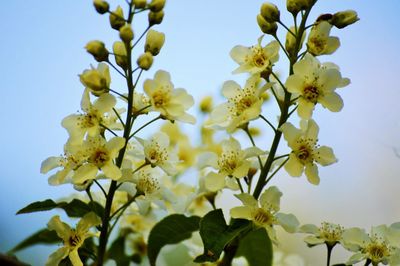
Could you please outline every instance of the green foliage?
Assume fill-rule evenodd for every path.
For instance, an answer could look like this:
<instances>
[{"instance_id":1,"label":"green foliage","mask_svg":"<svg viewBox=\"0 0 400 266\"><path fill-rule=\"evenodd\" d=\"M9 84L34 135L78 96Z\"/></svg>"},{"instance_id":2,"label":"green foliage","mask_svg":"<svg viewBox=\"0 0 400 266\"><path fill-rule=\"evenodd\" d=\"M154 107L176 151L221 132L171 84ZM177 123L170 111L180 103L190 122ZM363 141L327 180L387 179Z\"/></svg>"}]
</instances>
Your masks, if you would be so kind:
<instances>
[{"instance_id":1,"label":"green foliage","mask_svg":"<svg viewBox=\"0 0 400 266\"><path fill-rule=\"evenodd\" d=\"M55 231L51 231L47 229L42 229L27 238L20 243L12 249L9 251L12 253L16 252L36 244L52 244L60 242L61 240L58 236Z\"/></svg>"},{"instance_id":2,"label":"green foliage","mask_svg":"<svg viewBox=\"0 0 400 266\"><path fill-rule=\"evenodd\" d=\"M250 232L246 235L240 240L239 245L236 256L239 257L244 256L248 262L250 266L271 266L273 261L273 254L272 243L265 229L263 228L258 228L258 229Z\"/></svg>"},{"instance_id":3,"label":"green foliage","mask_svg":"<svg viewBox=\"0 0 400 266\"><path fill-rule=\"evenodd\" d=\"M110 259L114 260L118 266L129 266L131 262L140 263L140 258L136 254L129 256L125 253L125 243L126 235L122 235L115 239L115 240L108 251L108 255Z\"/></svg>"},{"instance_id":4,"label":"green foliage","mask_svg":"<svg viewBox=\"0 0 400 266\"><path fill-rule=\"evenodd\" d=\"M160 251L165 245L178 243L186 239L190 238L193 232L199 230L200 217L196 216L188 217L178 214L173 214L166 217L154 226L150 233L148 241L148 255L150 263L153 266L155 265L157 257Z\"/></svg>"},{"instance_id":5,"label":"green foliage","mask_svg":"<svg viewBox=\"0 0 400 266\"><path fill-rule=\"evenodd\" d=\"M99 203L95 202L86 203L77 199L73 199L70 203L65 202L61 202L57 203L50 199L47 199L43 201L39 201L32 203L18 211L17 214L22 214L36 212L52 210L52 209L59 208L63 209L69 217L82 217L86 214L92 211L96 213L98 216L102 217L104 210L102 206Z\"/></svg>"},{"instance_id":6,"label":"green foliage","mask_svg":"<svg viewBox=\"0 0 400 266\"><path fill-rule=\"evenodd\" d=\"M222 252L227 244L242 233L247 230L251 227L251 222L247 220L241 219L233 219L229 227L226 223L221 209L217 209L209 212L201 219L200 224L200 233L204 246L204 252L201 256L196 257L194 261L198 263L209 261L213 262L218 260Z\"/></svg>"}]
</instances>

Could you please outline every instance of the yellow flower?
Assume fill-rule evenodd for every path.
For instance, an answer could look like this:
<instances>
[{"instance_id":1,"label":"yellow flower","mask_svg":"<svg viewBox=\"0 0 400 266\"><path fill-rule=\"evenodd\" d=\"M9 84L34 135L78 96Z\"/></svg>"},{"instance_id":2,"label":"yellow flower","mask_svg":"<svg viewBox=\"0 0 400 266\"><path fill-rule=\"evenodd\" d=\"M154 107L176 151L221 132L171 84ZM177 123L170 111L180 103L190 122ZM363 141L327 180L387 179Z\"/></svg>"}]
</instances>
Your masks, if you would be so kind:
<instances>
[{"instance_id":1,"label":"yellow flower","mask_svg":"<svg viewBox=\"0 0 400 266\"><path fill-rule=\"evenodd\" d=\"M263 86L260 86L260 78L256 76L253 76L248 79L243 89L235 81L228 81L224 83L222 90L223 95L228 99L228 102L219 105L212 111L209 119L206 123L206 126L211 127L215 127L218 129L226 129L230 133L239 127L250 121L258 118L261 112L261 107L264 101L262 95L264 91L273 84L268 83Z\"/></svg>"},{"instance_id":2,"label":"yellow flower","mask_svg":"<svg viewBox=\"0 0 400 266\"><path fill-rule=\"evenodd\" d=\"M106 93L109 91L111 80L108 66L104 63L99 63L97 69L93 68L86 70L80 75L79 75L81 83L92 92L95 96L99 96L104 93Z\"/></svg>"},{"instance_id":3,"label":"yellow flower","mask_svg":"<svg viewBox=\"0 0 400 266\"><path fill-rule=\"evenodd\" d=\"M169 72L160 70L155 73L154 79L147 79L144 83L144 89L145 93L149 96L152 106L152 110L160 113L163 118L173 121L177 120L180 121L195 124L195 118L186 112L194 103L193 97L190 95L182 88L174 89L174 86L171 81Z\"/></svg>"},{"instance_id":4,"label":"yellow flower","mask_svg":"<svg viewBox=\"0 0 400 266\"><path fill-rule=\"evenodd\" d=\"M139 143L143 146L144 150L144 154L140 154L143 152L139 150L137 156L141 157L143 156L146 161L153 167L158 166L168 174L173 175L177 173L176 165L178 162L178 157L176 153L171 151L169 144L169 136L162 132L156 132L150 140L146 140L136 137Z\"/></svg>"},{"instance_id":5,"label":"yellow flower","mask_svg":"<svg viewBox=\"0 0 400 266\"><path fill-rule=\"evenodd\" d=\"M145 48L145 52L149 52L154 56L158 55L161 49L164 44L165 40L165 34L161 32L156 31L152 29L150 29L147 34L146 37Z\"/></svg>"},{"instance_id":6,"label":"yellow flower","mask_svg":"<svg viewBox=\"0 0 400 266\"><path fill-rule=\"evenodd\" d=\"M117 157L120 150L125 144L125 139L121 137L114 137L108 141L103 138L99 136L92 138L89 137L83 144L86 150L87 154L87 162L76 169L74 174L72 177L73 182L79 184L84 182L87 180L95 179L97 174L100 169L108 179L117 180L122 176L121 170L114 164L113 160Z\"/></svg>"},{"instance_id":7,"label":"yellow flower","mask_svg":"<svg viewBox=\"0 0 400 266\"><path fill-rule=\"evenodd\" d=\"M280 199L282 194L277 187L271 186L262 193L258 201L252 196L250 194L244 193L236 195L238 199L242 202L244 206L235 207L230 210L230 214L232 218L238 218L250 220L257 226L263 227L267 230L268 234L272 241L277 242L276 234L273 225L281 225L287 232L293 233L297 230L299 223L296 217L292 214L279 213L280 207Z\"/></svg>"},{"instance_id":8,"label":"yellow flower","mask_svg":"<svg viewBox=\"0 0 400 266\"><path fill-rule=\"evenodd\" d=\"M258 74L267 70L272 67L273 64L278 61L279 57L279 45L277 41L272 41L267 45L262 48L261 43L263 36L258 39L258 44L254 46L248 47L242 46L240 45L236 46L231 50L230 55L235 62L239 64L239 67L232 73L240 73L247 72L251 74L251 75Z\"/></svg>"},{"instance_id":9,"label":"yellow flower","mask_svg":"<svg viewBox=\"0 0 400 266\"><path fill-rule=\"evenodd\" d=\"M329 22L325 21L321 21L316 23L312 28L309 35L307 43L307 51L315 56L320 55L327 54L331 54L335 52L339 48L340 44L339 38L329 36L332 26Z\"/></svg>"},{"instance_id":10,"label":"yellow flower","mask_svg":"<svg viewBox=\"0 0 400 266\"><path fill-rule=\"evenodd\" d=\"M55 230L57 234L63 241L64 246L58 249L58 250L51 254L46 263L46 266L58 266L62 259L68 256L73 266L84 266L80 258L78 253L78 249L83 245L84 241L88 238L97 235L90 232L89 233L89 229L94 226L101 224L101 219L92 212L85 215L77 224L76 229L72 229L69 225L61 221L59 215L55 216L48 222L48 226L49 230Z\"/></svg>"},{"instance_id":11,"label":"yellow flower","mask_svg":"<svg viewBox=\"0 0 400 266\"><path fill-rule=\"evenodd\" d=\"M300 117L304 119L310 119L312 115L315 106L318 102L324 107L333 112L339 112L343 106L343 102L340 96L335 91L335 89L343 87L349 84L349 80L341 76L339 69L336 65L329 63L321 64L314 56L307 54L305 57L294 65L294 75L289 76L285 84L286 89L295 96L299 95L297 112Z\"/></svg>"},{"instance_id":12,"label":"yellow flower","mask_svg":"<svg viewBox=\"0 0 400 266\"><path fill-rule=\"evenodd\" d=\"M86 134L90 137L95 137L105 130L102 125L112 129L120 129L120 126L116 124L116 120L110 119L114 116L107 115L106 113L110 112L117 102L114 96L108 93L104 93L99 96L93 104L90 101L89 90L85 90L81 102L81 108L84 112L84 114L73 114L66 117L62 120L62 126L68 131L69 135L68 143L73 144L81 144Z\"/></svg>"},{"instance_id":13,"label":"yellow flower","mask_svg":"<svg viewBox=\"0 0 400 266\"><path fill-rule=\"evenodd\" d=\"M319 128L318 127L314 120L310 120L306 121L302 120L300 125L301 129L295 128L292 124L288 122L281 126L280 129L283 133L284 137L292 151L287 162L284 167L285 169L291 176L296 177L301 176L304 170L308 180L311 184L318 185L320 180L318 173L317 163L323 166L329 165L337 161L332 149L326 146L321 146L317 145Z\"/></svg>"},{"instance_id":14,"label":"yellow flower","mask_svg":"<svg viewBox=\"0 0 400 266\"><path fill-rule=\"evenodd\" d=\"M221 145L222 149L221 153L217 155L216 153L208 152L202 154L199 159L199 164L200 168L210 166L219 171L217 172L219 173L211 172L205 177L205 184L206 188L212 191L216 191L225 187L225 185L235 185L229 188L236 189L236 181L229 179L236 178L242 178L247 175L251 164L249 158L264 154L264 152L256 147L252 147L242 150L239 142L231 136L230 139L222 141ZM224 179L229 176L228 180Z\"/></svg>"}]
</instances>

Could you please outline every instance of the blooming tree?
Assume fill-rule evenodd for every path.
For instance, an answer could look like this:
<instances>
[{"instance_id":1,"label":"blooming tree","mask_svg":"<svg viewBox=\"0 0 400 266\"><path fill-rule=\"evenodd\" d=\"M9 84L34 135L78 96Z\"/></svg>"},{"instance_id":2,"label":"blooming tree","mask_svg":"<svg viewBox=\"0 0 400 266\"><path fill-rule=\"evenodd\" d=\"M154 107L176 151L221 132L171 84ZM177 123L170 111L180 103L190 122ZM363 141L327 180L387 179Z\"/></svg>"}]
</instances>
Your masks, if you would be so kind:
<instances>
[{"instance_id":1,"label":"blooming tree","mask_svg":"<svg viewBox=\"0 0 400 266\"><path fill-rule=\"evenodd\" d=\"M189 110L194 104L194 99L185 89L176 87L170 74L164 70L157 70L153 77L147 77L141 87L139 82L159 55L165 41L165 34L153 29L163 21L165 0L126 0L124 9L121 5L113 8L104 0L93 0L97 13L109 17L111 28L119 33L119 39L111 45L98 40L87 42L86 49L99 64L81 72L79 78L84 88L81 103L81 113L68 115L61 121L69 136L63 148L64 155L47 157L42 163L41 172L49 175L49 185L72 185L80 195L73 195L67 200L45 200L32 203L17 213L25 213L62 209L71 219L80 218L75 228L62 221L58 215L51 218L47 226L15 247L12 252L40 243L63 243L48 259L47 265L103 265L112 260L118 265L248 265L255 266L278 265L301 265L301 258L281 254L276 247L282 244L275 229L280 226L289 233L306 233L305 243L310 246L324 244L327 248L327 266L334 246L340 245L353 253L345 264L350 265L362 261L367 265L400 265L400 227L397 223L390 226L382 225L373 227L369 234L361 228L347 228L327 222L320 227L310 224L302 225L295 215L281 210L280 200L284 193L277 187L269 185L271 180L282 169L295 178L304 174L312 185L320 184L319 167L334 164L337 160L331 147L318 145L319 125L313 115L318 104L333 112L339 112L343 107L343 101L337 90L350 84L349 78L343 78L338 66L318 57L334 53L340 46L339 37L329 36L332 28L344 28L358 21L357 12L350 10L310 18L310 12L318 0L287 0L286 6L293 19L293 26L281 21L280 10L272 3L263 3L256 19L262 35L249 47L238 44L229 53L238 66L233 70L234 74L247 74L247 81L242 85L230 79L222 87L223 102L215 106L210 96L200 101L200 110L208 116L201 127L201 143L194 144L180 127L181 123L196 124L196 119ZM273 134L269 147L258 146L253 137L260 133L251 125L260 120ZM216 198L229 191L240 201L230 210L218 205ZM133 32L137 24L135 18L147 13L148 23L141 35ZM198 173L198 185L190 185L181 181L189 169ZM276 64L280 59L288 63L289 75L285 78L277 74ZM265 115L271 111L267 101L275 103L279 110L277 122L269 121ZM112 82L114 75L120 75L126 82L125 88L115 89ZM145 130L150 124L163 122L161 129L150 134ZM245 147L238 134L241 130L246 134L252 145ZM278 37L277 30L284 31L286 38L284 42ZM297 113L300 123L299 129L293 124ZM175 248L163 249L173 243ZM277 154L286 148L287 154Z\"/></svg>"}]
</instances>

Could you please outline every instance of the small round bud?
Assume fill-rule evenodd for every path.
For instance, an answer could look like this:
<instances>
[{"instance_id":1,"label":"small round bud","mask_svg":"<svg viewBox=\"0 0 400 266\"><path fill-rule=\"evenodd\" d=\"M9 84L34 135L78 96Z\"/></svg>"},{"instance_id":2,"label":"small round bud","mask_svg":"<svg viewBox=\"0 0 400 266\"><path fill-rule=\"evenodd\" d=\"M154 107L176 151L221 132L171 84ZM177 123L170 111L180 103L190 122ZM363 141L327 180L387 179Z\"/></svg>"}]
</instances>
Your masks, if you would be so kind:
<instances>
[{"instance_id":1,"label":"small round bud","mask_svg":"<svg viewBox=\"0 0 400 266\"><path fill-rule=\"evenodd\" d=\"M130 43L131 40L133 40L134 34L132 28L130 24L125 24L125 25L121 27L119 31L119 35L121 39L122 40L126 43Z\"/></svg>"},{"instance_id":2,"label":"small round bud","mask_svg":"<svg viewBox=\"0 0 400 266\"><path fill-rule=\"evenodd\" d=\"M107 93L109 90L111 80L108 66L104 63L99 63L97 69L93 68L83 71L83 72L79 77L81 82L84 86L90 90L93 95L99 96L104 93Z\"/></svg>"},{"instance_id":3,"label":"small round bud","mask_svg":"<svg viewBox=\"0 0 400 266\"><path fill-rule=\"evenodd\" d=\"M145 52L149 52L154 56L158 55L165 41L165 34L161 32L160 32L150 29L147 34L146 38L145 47Z\"/></svg>"},{"instance_id":4,"label":"small round bud","mask_svg":"<svg viewBox=\"0 0 400 266\"><path fill-rule=\"evenodd\" d=\"M277 30L278 27L276 22L271 23L267 22L261 14L258 14L257 17L257 22L262 32L267 34L274 35L276 34Z\"/></svg>"},{"instance_id":5,"label":"small round bud","mask_svg":"<svg viewBox=\"0 0 400 266\"><path fill-rule=\"evenodd\" d=\"M153 63L153 55L151 53L147 52L146 52L140 56L139 57L137 60L137 63L140 68L144 70L149 70Z\"/></svg>"},{"instance_id":6,"label":"small round bud","mask_svg":"<svg viewBox=\"0 0 400 266\"><path fill-rule=\"evenodd\" d=\"M109 5L106 1L102 0L94 0L93 3L96 10L99 14L104 14L108 12L109 10Z\"/></svg>"},{"instance_id":7,"label":"small round bud","mask_svg":"<svg viewBox=\"0 0 400 266\"><path fill-rule=\"evenodd\" d=\"M164 13L163 11L155 12L150 11L148 15L148 19L150 26L158 24L162 24L161 23L164 17Z\"/></svg>"},{"instance_id":8,"label":"small round bud","mask_svg":"<svg viewBox=\"0 0 400 266\"><path fill-rule=\"evenodd\" d=\"M353 10L345 10L347 11L338 12L333 15L331 22L332 25L340 29L341 29L354 23L358 21L359 19L356 12Z\"/></svg>"},{"instance_id":9,"label":"small round bud","mask_svg":"<svg viewBox=\"0 0 400 266\"><path fill-rule=\"evenodd\" d=\"M108 61L109 52L106 48L104 43L100 41L96 40L94 41L90 41L85 47L85 48L89 54L90 53L94 57L96 61L100 62L104 61Z\"/></svg>"},{"instance_id":10,"label":"small round bud","mask_svg":"<svg viewBox=\"0 0 400 266\"><path fill-rule=\"evenodd\" d=\"M118 41L113 43L113 51L115 56L115 60L118 66L119 65L121 68L126 69L127 69L128 65L126 48L124 44L124 43Z\"/></svg>"},{"instance_id":11,"label":"small round bud","mask_svg":"<svg viewBox=\"0 0 400 266\"><path fill-rule=\"evenodd\" d=\"M135 7L135 9L144 9L146 7L147 3L147 1L145 0L133 0L133 3Z\"/></svg>"},{"instance_id":12,"label":"small round bud","mask_svg":"<svg viewBox=\"0 0 400 266\"><path fill-rule=\"evenodd\" d=\"M302 10L305 10L312 6L314 0L287 0L287 10L294 15L295 15Z\"/></svg>"},{"instance_id":13,"label":"small round bud","mask_svg":"<svg viewBox=\"0 0 400 266\"><path fill-rule=\"evenodd\" d=\"M263 3L260 9L260 12L263 17L266 21L271 23L276 22L280 20L280 12L276 5L266 2L264 3Z\"/></svg>"},{"instance_id":14,"label":"small round bud","mask_svg":"<svg viewBox=\"0 0 400 266\"><path fill-rule=\"evenodd\" d=\"M200 110L201 112L206 114L211 112L213 107L213 98L210 96L205 96L200 102Z\"/></svg>"},{"instance_id":15,"label":"small round bud","mask_svg":"<svg viewBox=\"0 0 400 266\"><path fill-rule=\"evenodd\" d=\"M162 10L164 8L165 4L166 1L164 0L152 0L150 4L149 3L149 7L150 11L154 12L158 12Z\"/></svg>"},{"instance_id":16,"label":"small round bud","mask_svg":"<svg viewBox=\"0 0 400 266\"><path fill-rule=\"evenodd\" d=\"M123 26L125 25L125 21L124 17L123 10L119 5L116 10L112 13L110 13L109 19L111 27L116 30L118 30Z\"/></svg>"}]
</instances>

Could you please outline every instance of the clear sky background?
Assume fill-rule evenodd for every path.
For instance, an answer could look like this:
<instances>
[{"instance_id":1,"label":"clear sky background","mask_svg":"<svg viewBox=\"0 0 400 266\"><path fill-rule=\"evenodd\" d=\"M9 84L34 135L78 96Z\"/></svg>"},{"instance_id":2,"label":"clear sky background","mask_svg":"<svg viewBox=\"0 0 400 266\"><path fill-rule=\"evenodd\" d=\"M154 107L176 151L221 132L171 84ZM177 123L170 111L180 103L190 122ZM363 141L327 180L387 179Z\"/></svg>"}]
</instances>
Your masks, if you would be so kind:
<instances>
[{"instance_id":1,"label":"clear sky background","mask_svg":"<svg viewBox=\"0 0 400 266\"><path fill-rule=\"evenodd\" d=\"M400 186L400 159L394 153L394 148L400 148L400 130L399 107L400 32L398 26L400 2L393 0L378 1L344 0L327 1L320 0L311 16L315 19L319 14L351 9L357 10L361 21L343 30L333 30L331 35L340 37L342 45L333 56L321 57L321 61L332 61L340 66L343 76L351 78L352 84L339 91L346 105L341 113L333 113L318 107L315 118L320 126L320 143L333 147L339 163L320 170L321 184L317 187L310 185L305 178L295 179L283 173L275 179L274 184L279 186L284 193L282 201L282 212L294 212L302 223L319 223L326 220L347 226L360 226L368 228L373 225L393 223L400 220L399 190ZM0 252L4 252L32 233L45 226L50 217L49 213L15 216L16 211L33 201L66 196L71 190L69 186L51 187L47 185L47 176L39 174L41 161L50 156L61 154L68 133L59 125L62 118L80 109L79 104L83 88L77 75L92 64L96 64L83 48L89 40L97 39L104 40L109 48L118 37L117 33L108 27L108 17L98 15L92 7L91 1L32 1L14 0L1 2L0 16L2 20L0 27L1 36L0 51L2 62L0 66L2 101L0 140L1 145L0 164L2 187L0 195ZM185 88L198 100L205 95L211 94L217 96L223 82L231 78L242 83L244 75L234 76L230 72L237 67L229 56L230 49L237 44L249 46L255 44L261 34L255 19L262 1L228 0L171 0L167 2L165 22L154 28L166 33L166 44L146 77L152 77L156 69L164 69L170 72L175 86ZM42 246L21 254L35 265L42 265L50 252ZM300 240L293 240L291 251L303 252L311 258L316 255L325 256L324 249L308 250ZM277 68L286 74L286 64L279 64ZM283 11L285 1L274 1ZM111 2L112 7L126 2L121 0ZM318 265L315 259L309 259L309 265ZM260 146L269 139L259 138ZM334 254L334 263L339 255Z\"/></svg>"}]
</instances>

